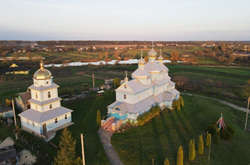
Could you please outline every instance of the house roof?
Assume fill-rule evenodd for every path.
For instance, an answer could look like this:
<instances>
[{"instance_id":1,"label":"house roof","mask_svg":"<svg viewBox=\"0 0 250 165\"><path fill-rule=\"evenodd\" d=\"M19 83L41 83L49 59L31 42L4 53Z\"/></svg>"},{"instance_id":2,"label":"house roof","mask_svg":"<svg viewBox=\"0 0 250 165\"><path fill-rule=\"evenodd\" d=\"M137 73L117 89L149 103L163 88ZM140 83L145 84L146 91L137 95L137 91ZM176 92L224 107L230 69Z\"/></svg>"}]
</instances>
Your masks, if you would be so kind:
<instances>
[{"instance_id":1,"label":"house roof","mask_svg":"<svg viewBox=\"0 0 250 165\"><path fill-rule=\"evenodd\" d=\"M53 88L57 88L60 86L54 83L53 83L49 86L40 86L38 87L34 86L34 84L29 87L30 89L39 90L48 90Z\"/></svg>"},{"instance_id":2,"label":"house roof","mask_svg":"<svg viewBox=\"0 0 250 165\"><path fill-rule=\"evenodd\" d=\"M165 101L170 101L174 100L177 93L174 93L178 90L171 90L167 92L164 92L156 96L153 95L148 97L149 98L144 99L139 102L134 104L130 104L125 102L116 101L107 107L109 108L113 108L118 107L121 111L121 113L140 113L144 111L149 109L155 104L161 103Z\"/></svg>"},{"instance_id":3,"label":"house roof","mask_svg":"<svg viewBox=\"0 0 250 165\"><path fill-rule=\"evenodd\" d=\"M0 106L0 113L12 111L12 107L4 107Z\"/></svg>"},{"instance_id":4,"label":"house roof","mask_svg":"<svg viewBox=\"0 0 250 165\"><path fill-rule=\"evenodd\" d=\"M11 149L5 150L0 150L0 162L12 159L14 159L15 161L16 157L16 149L12 148Z\"/></svg>"},{"instance_id":5,"label":"house roof","mask_svg":"<svg viewBox=\"0 0 250 165\"><path fill-rule=\"evenodd\" d=\"M131 80L127 82L126 82L121 86L117 89L115 90L117 91L121 91L131 93L136 93L150 88L152 86L150 85L146 85L140 82L139 80L134 79L132 80ZM125 89L124 87L125 83L127 85L128 89ZM129 90L130 89L132 90Z\"/></svg>"},{"instance_id":6,"label":"house roof","mask_svg":"<svg viewBox=\"0 0 250 165\"><path fill-rule=\"evenodd\" d=\"M155 61L153 62L149 62L144 65L144 67L140 68L139 68L132 73L132 77L141 76L149 76L150 74L150 72L160 72L165 71L163 72L168 72L168 68L163 64L161 62Z\"/></svg>"},{"instance_id":7,"label":"house roof","mask_svg":"<svg viewBox=\"0 0 250 165\"><path fill-rule=\"evenodd\" d=\"M55 101L59 101L62 99L58 97L57 98L53 98L45 101L40 102L42 101L38 101L34 99L30 99L30 101L29 99L30 103L33 103L41 106L44 105L55 102Z\"/></svg>"},{"instance_id":8,"label":"house roof","mask_svg":"<svg viewBox=\"0 0 250 165\"><path fill-rule=\"evenodd\" d=\"M70 112L74 112L73 111L67 108L63 107L58 107L60 108L56 108L45 112L41 112L31 109L25 111L19 114L19 116L27 119L38 123L42 123L49 120L53 119Z\"/></svg>"},{"instance_id":9,"label":"house roof","mask_svg":"<svg viewBox=\"0 0 250 165\"><path fill-rule=\"evenodd\" d=\"M31 98L31 93L28 91L20 93L19 94L20 98L22 99L23 103L27 104L28 102Z\"/></svg>"},{"instance_id":10,"label":"house roof","mask_svg":"<svg viewBox=\"0 0 250 165\"><path fill-rule=\"evenodd\" d=\"M132 73L132 77L134 77L141 76L139 77L143 76L146 76L147 77L151 75L143 68L138 68L137 70Z\"/></svg>"}]
</instances>

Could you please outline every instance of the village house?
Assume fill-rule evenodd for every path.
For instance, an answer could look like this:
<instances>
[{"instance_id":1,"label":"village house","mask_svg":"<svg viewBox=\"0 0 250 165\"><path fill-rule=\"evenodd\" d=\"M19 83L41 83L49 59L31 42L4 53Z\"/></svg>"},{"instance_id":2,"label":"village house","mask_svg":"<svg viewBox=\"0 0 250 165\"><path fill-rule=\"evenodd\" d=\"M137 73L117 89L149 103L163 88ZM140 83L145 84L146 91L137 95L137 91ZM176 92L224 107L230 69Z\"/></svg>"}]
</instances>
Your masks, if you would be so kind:
<instances>
[{"instance_id":1,"label":"village house","mask_svg":"<svg viewBox=\"0 0 250 165\"><path fill-rule=\"evenodd\" d=\"M5 118L10 118L14 116L13 112L12 107L10 107L0 106L0 117Z\"/></svg>"}]
</instances>

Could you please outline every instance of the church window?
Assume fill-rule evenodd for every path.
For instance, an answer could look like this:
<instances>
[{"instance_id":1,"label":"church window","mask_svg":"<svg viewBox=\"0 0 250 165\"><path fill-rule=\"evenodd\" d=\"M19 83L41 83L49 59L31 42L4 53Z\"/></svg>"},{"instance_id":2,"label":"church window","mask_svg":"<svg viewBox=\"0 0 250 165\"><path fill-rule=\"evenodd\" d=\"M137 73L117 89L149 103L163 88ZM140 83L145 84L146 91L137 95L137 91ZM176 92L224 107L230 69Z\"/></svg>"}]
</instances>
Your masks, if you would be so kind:
<instances>
[{"instance_id":1,"label":"church window","mask_svg":"<svg viewBox=\"0 0 250 165\"><path fill-rule=\"evenodd\" d=\"M126 97L128 96L124 95L124 99L128 98Z\"/></svg>"},{"instance_id":2,"label":"church window","mask_svg":"<svg viewBox=\"0 0 250 165\"><path fill-rule=\"evenodd\" d=\"M52 104L50 104L49 108L52 109Z\"/></svg>"},{"instance_id":3,"label":"church window","mask_svg":"<svg viewBox=\"0 0 250 165\"><path fill-rule=\"evenodd\" d=\"M59 122L58 121L56 117L55 119L55 123Z\"/></svg>"},{"instance_id":4,"label":"church window","mask_svg":"<svg viewBox=\"0 0 250 165\"><path fill-rule=\"evenodd\" d=\"M50 82L46 81L46 85L47 84Z\"/></svg>"},{"instance_id":5,"label":"church window","mask_svg":"<svg viewBox=\"0 0 250 165\"><path fill-rule=\"evenodd\" d=\"M67 113L65 116L65 119L67 119Z\"/></svg>"},{"instance_id":6,"label":"church window","mask_svg":"<svg viewBox=\"0 0 250 165\"><path fill-rule=\"evenodd\" d=\"M48 98L51 98L51 92L49 90L48 94Z\"/></svg>"}]
</instances>

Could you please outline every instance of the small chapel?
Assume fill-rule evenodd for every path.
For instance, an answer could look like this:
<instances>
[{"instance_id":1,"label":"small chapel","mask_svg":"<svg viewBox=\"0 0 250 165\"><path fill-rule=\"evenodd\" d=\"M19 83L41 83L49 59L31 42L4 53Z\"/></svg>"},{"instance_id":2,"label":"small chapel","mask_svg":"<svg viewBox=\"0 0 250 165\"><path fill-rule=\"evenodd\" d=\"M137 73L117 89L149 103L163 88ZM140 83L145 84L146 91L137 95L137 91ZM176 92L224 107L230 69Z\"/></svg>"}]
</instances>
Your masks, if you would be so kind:
<instances>
[{"instance_id":1,"label":"small chapel","mask_svg":"<svg viewBox=\"0 0 250 165\"><path fill-rule=\"evenodd\" d=\"M137 117L146 112L150 110L153 106L158 105L163 108L164 107L171 108L173 101L178 99L180 94L175 88L175 83L171 81L171 79L168 74L168 69L163 63L163 58L161 52L159 57L157 57L157 52L152 48L148 53L148 62L145 62L142 56L138 63L138 69L133 72L131 81L128 79L127 74L125 79L121 85L116 90L116 101L111 104L107 107L108 113L109 118L113 118L117 121L125 121L129 120L132 121L136 121Z\"/></svg>"},{"instance_id":2,"label":"small chapel","mask_svg":"<svg viewBox=\"0 0 250 165\"><path fill-rule=\"evenodd\" d=\"M52 139L55 135L57 131L73 124L71 114L73 110L61 106L61 99L58 95L58 90L59 86L53 82L53 77L50 71L44 68L43 60L40 64L40 68L34 73L33 78L33 84L29 88L31 95L31 99L29 100L30 104L30 109L27 110L19 114L21 121L21 126L23 130L27 131L36 135L44 138L48 140Z\"/></svg>"}]
</instances>

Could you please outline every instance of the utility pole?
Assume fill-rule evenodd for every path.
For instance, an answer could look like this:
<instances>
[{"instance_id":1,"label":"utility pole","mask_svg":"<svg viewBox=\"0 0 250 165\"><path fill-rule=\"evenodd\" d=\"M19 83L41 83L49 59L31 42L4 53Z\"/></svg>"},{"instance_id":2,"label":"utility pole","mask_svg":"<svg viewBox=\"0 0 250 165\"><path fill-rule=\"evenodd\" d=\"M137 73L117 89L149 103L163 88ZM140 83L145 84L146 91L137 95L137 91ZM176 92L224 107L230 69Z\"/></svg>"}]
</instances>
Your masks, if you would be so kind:
<instances>
[{"instance_id":1,"label":"utility pole","mask_svg":"<svg viewBox=\"0 0 250 165\"><path fill-rule=\"evenodd\" d=\"M156 164L154 162L154 158L152 158L152 165Z\"/></svg>"},{"instance_id":2,"label":"utility pole","mask_svg":"<svg viewBox=\"0 0 250 165\"><path fill-rule=\"evenodd\" d=\"M245 130L247 130L247 125L248 119L249 109L250 97L249 95L248 100L246 112L245 126Z\"/></svg>"},{"instance_id":3,"label":"utility pole","mask_svg":"<svg viewBox=\"0 0 250 165\"><path fill-rule=\"evenodd\" d=\"M85 158L84 147L84 143L83 134L81 134L81 141L82 155L82 164L85 165Z\"/></svg>"},{"instance_id":4,"label":"utility pole","mask_svg":"<svg viewBox=\"0 0 250 165\"><path fill-rule=\"evenodd\" d=\"M12 107L14 119L15 127L16 128L15 132L15 136L16 140L18 139L18 135L17 130L18 132L17 128L18 129L16 117L15 108L14 101L12 97Z\"/></svg>"},{"instance_id":5,"label":"utility pole","mask_svg":"<svg viewBox=\"0 0 250 165\"><path fill-rule=\"evenodd\" d=\"M12 99L12 107L14 118L14 122L16 129L17 127L17 122L16 118L15 107L13 97Z\"/></svg>"},{"instance_id":6,"label":"utility pole","mask_svg":"<svg viewBox=\"0 0 250 165\"><path fill-rule=\"evenodd\" d=\"M95 87L95 77L93 72L92 74L92 82L93 90Z\"/></svg>"}]
</instances>

